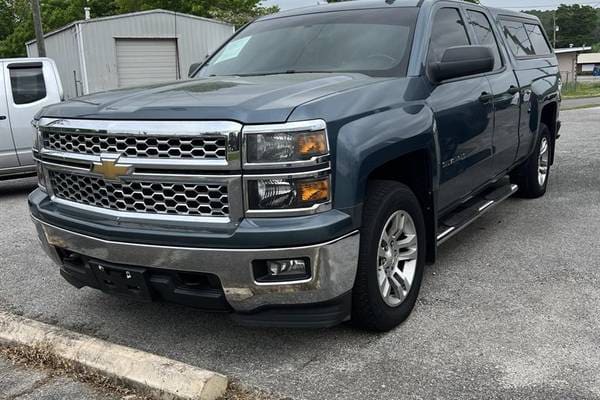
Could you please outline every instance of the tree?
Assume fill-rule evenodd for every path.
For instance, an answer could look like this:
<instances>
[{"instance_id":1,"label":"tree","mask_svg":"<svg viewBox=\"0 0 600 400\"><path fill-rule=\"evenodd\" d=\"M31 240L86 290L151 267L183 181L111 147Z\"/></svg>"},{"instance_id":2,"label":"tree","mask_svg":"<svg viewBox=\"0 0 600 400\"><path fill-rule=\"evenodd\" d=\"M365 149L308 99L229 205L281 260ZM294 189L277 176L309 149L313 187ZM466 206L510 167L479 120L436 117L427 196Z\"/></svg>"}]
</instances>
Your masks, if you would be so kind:
<instances>
[{"instance_id":1,"label":"tree","mask_svg":"<svg viewBox=\"0 0 600 400\"><path fill-rule=\"evenodd\" d=\"M44 31L49 32L75 21L84 19L84 7L90 7L92 18L107 16L123 13L155 9L159 8L184 13L210 18L219 19L233 24L238 27L259 16L279 11L277 6L266 8L260 6L260 0L41 0L41 12ZM29 0L0 0L0 58L26 56L25 42L35 38L32 20L31 7Z\"/></svg>"},{"instance_id":2,"label":"tree","mask_svg":"<svg viewBox=\"0 0 600 400\"><path fill-rule=\"evenodd\" d=\"M594 35L597 31L598 17L597 10L590 6L584 6L576 4L572 5L567 5L561 4L556 11L556 24L561 28L557 35L557 47L568 47L572 44L575 46L590 45L594 43Z\"/></svg>"},{"instance_id":3,"label":"tree","mask_svg":"<svg viewBox=\"0 0 600 400\"><path fill-rule=\"evenodd\" d=\"M6 0L0 2L0 18L2 18L0 30L0 57L4 57L21 56L25 54L25 50L24 43L35 36L33 26L31 7L28 0Z\"/></svg>"},{"instance_id":4,"label":"tree","mask_svg":"<svg viewBox=\"0 0 600 400\"><path fill-rule=\"evenodd\" d=\"M237 27L241 26L257 17L279 11L277 6L265 8L260 6L260 0L114 0L117 5L117 10L119 13L139 11L160 8L210 18L219 19L231 23Z\"/></svg>"},{"instance_id":5,"label":"tree","mask_svg":"<svg viewBox=\"0 0 600 400\"><path fill-rule=\"evenodd\" d=\"M539 18L547 34L552 38L552 34L554 27L554 20L553 22L555 10L528 10L524 12L535 16Z\"/></svg>"}]
</instances>

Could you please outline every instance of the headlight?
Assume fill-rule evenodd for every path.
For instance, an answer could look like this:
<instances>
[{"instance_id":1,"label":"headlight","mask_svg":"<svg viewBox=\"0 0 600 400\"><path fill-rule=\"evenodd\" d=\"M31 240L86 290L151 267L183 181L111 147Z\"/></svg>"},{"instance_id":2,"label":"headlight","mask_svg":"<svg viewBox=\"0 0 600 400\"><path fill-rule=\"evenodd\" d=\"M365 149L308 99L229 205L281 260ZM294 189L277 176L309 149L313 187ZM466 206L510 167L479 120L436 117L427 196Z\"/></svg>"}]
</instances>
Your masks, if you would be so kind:
<instances>
[{"instance_id":1,"label":"headlight","mask_svg":"<svg viewBox=\"0 0 600 400\"><path fill-rule=\"evenodd\" d=\"M38 122L35 120L33 120L32 123L33 147L34 152L35 151L39 151L41 148L41 133L38 128Z\"/></svg>"},{"instance_id":2,"label":"headlight","mask_svg":"<svg viewBox=\"0 0 600 400\"><path fill-rule=\"evenodd\" d=\"M37 170L38 186L42 191L47 192L47 186L45 177L44 170L41 163L37 161L36 168Z\"/></svg>"},{"instance_id":3,"label":"headlight","mask_svg":"<svg viewBox=\"0 0 600 400\"><path fill-rule=\"evenodd\" d=\"M290 215L300 214L321 209L328 209L331 199L331 181L328 171L319 175L301 174L297 177L286 176L282 177L273 176L254 179L250 177L247 181L248 205L248 214L265 215L272 215L277 211Z\"/></svg>"},{"instance_id":4,"label":"headlight","mask_svg":"<svg viewBox=\"0 0 600 400\"><path fill-rule=\"evenodd\" d=\"M291 216L306 215L331 209L331 173L329 159L329 146L325 120L311 120L278 124L244 126L243 131L244 145L243 168L251 173L244 172L246 211L248 217L272 216ZM273 169L289 171L285 173L267 173Z\"/></svg>"},{"instance_id":5,"label":"headlight","mask_svg":"<svg viewBox=\"0 0 600 400\"><path fill-rule=\"evenodd\" d=\"M325 122L321 120L296 122L277 125L253 126L244 127L244 135L246 144L245 153L245 167L255 166L260 167L280 167L284 164L291 163L295 165L316 164L323 161L322 158L329 154L329 148Z\"/></svg>"},{"instance_id":6,"label":"headlight","mask_svg":"<svg viewBox=\"0 0 600 400\"><path fill-rule=\"evenodd\" d=\"M248 135L247 140L247 162L252 163L276 163L302 161L310 160L314 157L328 155L328 149L325 131L317 131L319 132L296 133L278 133L258 134Z\"/></svg>"}]
</instances>

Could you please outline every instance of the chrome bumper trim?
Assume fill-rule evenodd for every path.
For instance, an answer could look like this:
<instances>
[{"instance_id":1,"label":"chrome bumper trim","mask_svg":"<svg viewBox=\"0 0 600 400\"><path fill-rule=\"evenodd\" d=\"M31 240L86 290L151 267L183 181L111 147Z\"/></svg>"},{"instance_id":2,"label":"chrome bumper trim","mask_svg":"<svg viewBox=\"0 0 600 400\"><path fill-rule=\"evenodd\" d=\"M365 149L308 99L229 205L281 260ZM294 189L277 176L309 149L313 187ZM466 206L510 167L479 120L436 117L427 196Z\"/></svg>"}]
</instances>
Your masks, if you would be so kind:
<instances>
[{"instance_id":1,"label":"chrome bumper trim","mask_svg":"<svg viewBox=\"0 0 600 400\"><path fill-rule=\"evenodd\" d=\"M226 249L161 246L110 241L69 231L44 222L32 216L39 237L45 250L55 262L61 264L56 248L63 248L100 260L118 264L183 271L210 273L218 276L222 284L227 300L236 311L248 312L264 306L279 305L307 304L328 301L350 291L353 287L358 263L359 233L355 231L331 241L313 245L286 248L248 249ZM308 281L265 286L257 284L254 280L251 264L253 260L296 258L306 257L310 259L312 278Z\"/></svg>"}]
</instances>

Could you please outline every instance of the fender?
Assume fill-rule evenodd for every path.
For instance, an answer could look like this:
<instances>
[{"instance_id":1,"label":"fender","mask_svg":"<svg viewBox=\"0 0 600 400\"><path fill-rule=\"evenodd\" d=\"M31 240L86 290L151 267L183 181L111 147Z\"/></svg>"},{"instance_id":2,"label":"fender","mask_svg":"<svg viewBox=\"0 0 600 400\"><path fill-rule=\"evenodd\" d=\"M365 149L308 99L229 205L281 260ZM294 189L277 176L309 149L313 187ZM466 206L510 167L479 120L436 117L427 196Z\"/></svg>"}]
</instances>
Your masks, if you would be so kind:
<instances>
[{"instance_id":1,"label":"fender","mask_svg":"<svg viewBox=\"0 0 600 400\"><path fill-rule=\"evenodd\" d=\"M437 139L433 113L426 105L410 105L371 115L343 126L339 132L337 143L337 156L335 193L338 199L344 207L362 203L365 199L368 178L376 169L392 161L414 152L424 150L428 156L429 169L434 177L437 177L438 156ZM433 182L429 182L426 186L433 190Z\"/></svg>"},{"instance_id":2,"label":"fender","mask_svg":"<svg viewBox=\"0 0 600 400\"><path fill-rule=\"evenodd\" d=\"M539 78L539 69L528 71L530 70L517 71L517 78L521 81L525 81L534 78L530 86L524 91L528 92L529 99L525 98L522 104L521 116L522 120L520 126L521 133L519 134L521 142L519 150L519 160L523 160L530 156L533 152L539 136L539 128L542 118L542 112L545 106L553 103L557 103L557 109L555 121L558 116L558 102L560 101L559 78L558 68L554 66L544 68L547 74ZM554 135L556 132L556 126L549 126ZM556 138L552 137L552 145Z\"/></svg>"},{"instance_id":3,"label":"fender","mask_svg":"<svg viewBox=\"0 0 600 400\"><path fill-rule=\"evenodd\" d=\"M289 120L297 121L309 118L318 112L327 122L334 174L334 200L338 209L350 209L361 205L365 196L367 179L374 170L388 162L415 151L426 150L430 157L432 175L436 182L439 175L438 166L439 156L433 111L424 103L430 92L421 78L408 78L399 79L378 79L372 84L314 100L300 106L293 111ZM437 184L431 183L431 187L437 190Z\"/></svg>"}]
</instances>

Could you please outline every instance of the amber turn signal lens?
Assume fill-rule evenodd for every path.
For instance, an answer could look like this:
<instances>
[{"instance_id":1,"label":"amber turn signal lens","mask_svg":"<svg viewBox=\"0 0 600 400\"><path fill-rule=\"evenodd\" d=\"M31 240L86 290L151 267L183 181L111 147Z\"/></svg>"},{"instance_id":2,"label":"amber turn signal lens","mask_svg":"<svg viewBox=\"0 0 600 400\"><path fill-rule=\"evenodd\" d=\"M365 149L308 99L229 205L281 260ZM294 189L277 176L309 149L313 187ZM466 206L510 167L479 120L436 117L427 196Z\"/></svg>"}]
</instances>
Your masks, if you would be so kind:
<instances>
[{"instance_id":1,"label":"amber turn signal lens","mask_svg":"<svg viewBox=\"0 0 600 400\"><path fill-rule=\"evenodd\" d=\"M322 155L328 153L326 137L325 132L321 131L319 132L310 133L298 135L297 140L297 145L298 153L303 156Z\"/></svg>"},{"instance_id":2,"label":"amber turn signal lens","mask_svg":"<svg viewBox=\"0 0 600 400\"><path fill-rule=\"evenodd\" d=\"M298 184L298 192L301 202L316 202L325 201L329 200L329 178L319 180L300 182Z\"/></svg>"}]
</instances>

